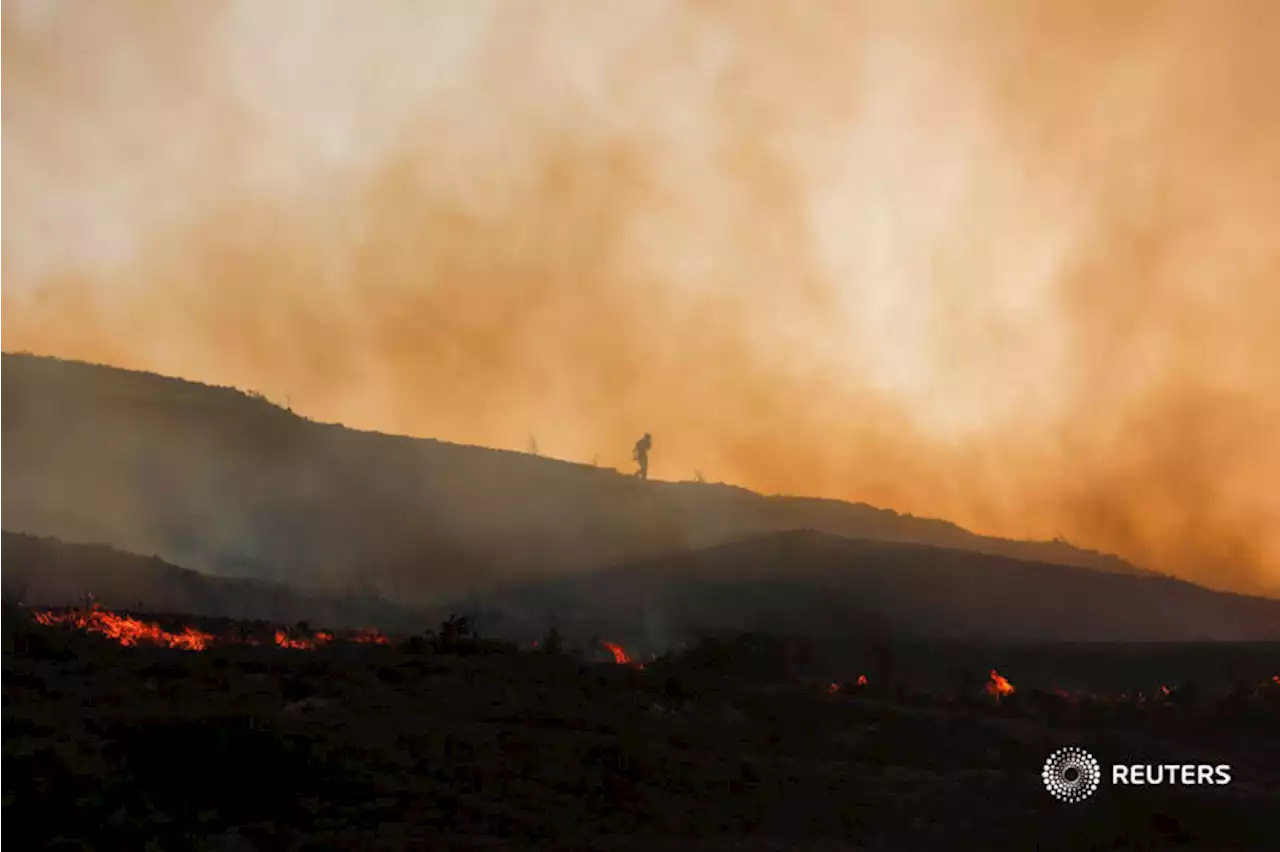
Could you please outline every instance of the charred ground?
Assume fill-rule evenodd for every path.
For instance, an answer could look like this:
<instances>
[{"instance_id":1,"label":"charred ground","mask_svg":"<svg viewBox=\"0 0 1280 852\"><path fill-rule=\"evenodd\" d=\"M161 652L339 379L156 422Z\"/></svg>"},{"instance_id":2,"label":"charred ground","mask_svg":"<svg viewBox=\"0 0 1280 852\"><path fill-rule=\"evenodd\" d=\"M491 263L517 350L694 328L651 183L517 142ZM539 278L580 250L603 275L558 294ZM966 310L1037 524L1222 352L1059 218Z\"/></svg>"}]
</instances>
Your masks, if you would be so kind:
<instances>
[{"instance_id":1,"label":"charred ground","mask_svg":"<svg viewBox=\"0 0 1280 852\"><path fill-rule=\"evenodd\" d=\"M118 645L100 637L34 624L25 610L5 608L4 797L12 834L28 837L31 848L362 849L436 848L765 849L787 848L980 849L1274 849L1280 688L1267 681L1224 690L1174 688L1168 696L1060 695L1025 687L998 701L981 691L988 658L952 645L933 649L970 678L946 690L920 689L912 680L920 669L897 649L879 649L900 659L894 687L841 681L833 693L823 651L811 642L756 635L706 640L637 667L610 664L588 650L554 654L438 631L385 646L338 644L310 652L231 644L197 652ZM1065 743L1085 746L1106 761L1231 763L1235 781L1226 788L1101 788L1091 800L1069 807L1046 796L1037 774L1046 754ZM1276 656L1276 647L1219 646L1211 652L1254 673ZM1131 659L1120 674L1136 687L1153 681L1149 660ZM229 625L208 618L197 623L214 632Z\"/></svg>"}]
</instances>

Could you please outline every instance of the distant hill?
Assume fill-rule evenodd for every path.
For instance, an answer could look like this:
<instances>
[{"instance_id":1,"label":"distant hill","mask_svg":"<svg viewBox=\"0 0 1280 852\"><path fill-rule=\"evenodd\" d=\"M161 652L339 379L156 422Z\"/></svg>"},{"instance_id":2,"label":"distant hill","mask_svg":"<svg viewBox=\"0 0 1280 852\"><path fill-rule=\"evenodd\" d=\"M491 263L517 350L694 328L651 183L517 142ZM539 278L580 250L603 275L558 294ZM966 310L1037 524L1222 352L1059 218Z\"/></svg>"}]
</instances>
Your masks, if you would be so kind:
<instances>
[{"instance_id":1,"label":"distant hill","mask_svg":"<svg viewBox=\"0 0 1280 852\"><path fill-rule=\"evenodd\" d=\"M781 530L810 529L850 537L914 543L1129 574L1144 573L1121 559L1057 542L1022 542L976 535L949 523L841 501L763 496L734 486L640 481L613 471L518 453L360 431L309 421L254 395L145 373L29 355L3 355L3 522L5 529L77 541L106 543L214 574L247 576L329 591L373 593L415 606L528 578L548 577L730 542Z\"/></svg>"},{"instance_id":2,"label":"distant hill","mask_svg":"<svg viewBox=\"0 0 1280 852\"><path fill-rule=\"evenodd\" d=\"M704 631L752 631L827 639L938 639L992 641L1280 641L1280 601L1212 591L1175 579L1107 573L923 545L849 539L810 531L782 533L639 562L595 573L530 584L497 594L482 621L533 632L550 623L577 634L596 633L643 646L664 647Z\"/></svg>"},{"instance_id":3,"label":"distant hill","mask_svg":"<svg viewBox=\"0 0 1280 852\"><path fill-rule=\"evenodd\" d=\"M4 532L1 551L3 558L3 595L6 603L53 607L83 604L90 593L101 606L114 610L129 609L288 623L308 619L313 625L337 628L377 627L386 630L420 631L432 625L421 614L381 601L299 591L280 584L249 579L212 577L170 564L157 557L144 557L105 546L67 543L54 539Z\"/></svg>"},{"instance_id":4,"label":"distant hill","mask_svg":"<svg viewBox=\"0 0 1280 852\"><path fill-rule=\"evenodd\" d=\"M919 545L849 539L807 531L781 533L549 580L516 583L473 598L417 609L375 598L311 592L253 579L209 576L148 557L100 545L75 544L21 534L3 533L3 595L5 602L41 606L78 605L88 592L105 607L290 623L301 620L331 628L375 627L394 632L416 633L433 626L455 610L473 616L484 634L527 641L543 636L552 625L577 642L603 637L621 641L636 652L660 652L706 633L754 632L858 644L936 639L985 642L1135 642L1280 641L1280 601L1210 591L1178 580L1107 573Z\"/></svg>"}]
</instances>

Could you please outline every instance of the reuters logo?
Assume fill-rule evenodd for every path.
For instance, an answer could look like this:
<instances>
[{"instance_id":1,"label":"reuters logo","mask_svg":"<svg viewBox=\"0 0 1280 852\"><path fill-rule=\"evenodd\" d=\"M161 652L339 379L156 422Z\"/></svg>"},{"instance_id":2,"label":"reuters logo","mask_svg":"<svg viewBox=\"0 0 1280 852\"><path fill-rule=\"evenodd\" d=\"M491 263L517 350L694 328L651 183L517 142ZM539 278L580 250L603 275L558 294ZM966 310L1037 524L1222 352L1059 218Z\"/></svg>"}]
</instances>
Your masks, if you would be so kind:
<instances>
[{"instance_id":1,"label":"reuters logo","mask_svg":"<svg viewBox=\"0 0 1280 852\"><path fill-rule=\"evenodd\" d=\"M1099 763L1091 754L1083 749L1069 746L1054 751L1045 762L1042 773L1044 784L1049 793L1061 801L1072 803L1081 801L1094 793L1098 786L1101 774Z\"/></svg>"}]
</instances>

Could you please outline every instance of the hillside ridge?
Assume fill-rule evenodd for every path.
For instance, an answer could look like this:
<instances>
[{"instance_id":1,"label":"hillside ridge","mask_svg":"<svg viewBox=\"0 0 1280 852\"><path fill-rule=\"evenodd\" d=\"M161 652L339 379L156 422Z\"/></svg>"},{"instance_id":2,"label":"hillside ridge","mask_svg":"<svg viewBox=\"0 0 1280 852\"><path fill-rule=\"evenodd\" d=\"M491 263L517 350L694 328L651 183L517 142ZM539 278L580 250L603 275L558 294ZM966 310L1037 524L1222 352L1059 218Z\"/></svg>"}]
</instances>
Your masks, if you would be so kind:
<instances>
[{"instance_id":1,"label":"hillside ridge","mask_svg":"<svg viewBox=\"0 0 1280 852\"><path fill-rule=\"evenodd\" d=\"M833 638L1065 642L1280 641L1280 600L1213 590L1176 578L1080 570L1074 567L914 543L849 538L811 530L791 530L620 565L596 572L525 584L500 591L488 603L487 621L525 626L526 633L553 622L577 633L608 632L641 645L667 646L708 631L750 630L773 634Z\"/></svg>"},{"instance_id":2,"label":"hillside ridge","mask_svg":"<svg viewBox=\"0 0 1280 852\"><path fill-rule=\"evenodd\" d=\"M4 529L114 545L215 574L248 576L329 590L363 588L418 604L520 578L554 576L791 529L812 529L848 537L912 542L1121 573L1148 573L1115 556L1056 542L1023 541L978 535L946 520L913 517L859 503L821 498L759 494L736 485L636 480L609 469L511 451L361 430L310 420L250 392L149 373L35 355L3 354L4 446L11 452L3 473Z\"/></svg>"}]
</instances>

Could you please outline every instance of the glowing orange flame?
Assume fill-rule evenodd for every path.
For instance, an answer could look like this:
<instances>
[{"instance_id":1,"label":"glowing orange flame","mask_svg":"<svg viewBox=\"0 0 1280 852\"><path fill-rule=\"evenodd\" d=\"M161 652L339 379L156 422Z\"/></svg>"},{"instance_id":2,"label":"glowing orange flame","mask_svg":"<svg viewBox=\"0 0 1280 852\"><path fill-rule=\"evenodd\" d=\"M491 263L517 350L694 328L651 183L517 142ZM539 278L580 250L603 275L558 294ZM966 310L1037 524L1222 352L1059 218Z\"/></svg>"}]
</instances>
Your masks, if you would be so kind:
<instances>
[{"instance_id":1,"label":"glowing orange flame","mask_svg":"<svg viewBox=\"0 0 1280 852\"><path fill-rule=\"evenodd\" d=\"M318 647L334 642L334 633L325 631L317 631L309 638L302 636L292 636L284 630L277 630L275 634L275 644L283 648L299 650L314 650ZM350 639L357 642L376 642L385 644L387 641L386 637L374 631L361 631Z\"/></svg>"},{"instance_id":2,"label":"glowing orange flame","mask_svg":"<svg viewBox=\"0 0 1280 852\"><path fill-rule=\"evenodd\" d=\"M37 623L48 626L66 624L90 632L98 633L114 640L125 646L132 646L142 643L158 644L185 650L204 650L216 637L188 626L178 633L172 633L155 624L95 608L59 614L47 611L34 613Z\"/></svg>"},{"instance_id":3,"label":"glowing orange flame","mask_svg":"<svg viewBox=\"0 0 1280 852\"><path fill-rule=\"evenodd\" d=\"M868 685L868 679L864 674L860 674L855 682L858 687L864 687Z\"/></svg>"},{"instance_id":4,"label":"glowing orange flame","mask_svg":"<svg viewBox=\"0 0 1280 852\"><path fill-rule=\"evenodd\" d=\"M1276 685L1280 686L1280 674L1272 675L1272 680Z\"/></svg>"},{"instance_id":5,"label":"glowing orange flame","mask_svg":"<svg viewBox=\"0 0 1280 852\"><path fill-rule=\"evenodd\" d=\"M999 674L996 670L992 669L989 674L989 680L985 688L986 693L994 697L998 698L1015 693L1015 687L1004 677Z\"/></svg>"},{"instance_id":6,"label":"glowing orange flame","mask_svg":"<svg viewBox=\"0 0 1280 852\"><path fill-rule=\"evenodd\" d=\"M205 650L214 642L255 646L263 644L253 635L242 635L238 630L220 639L189 626L176 633L167 631L157 625L101 609L99 605L93 603L90 608L60 613L41 611L33 613L35 622L46 626L67 625L106 636L130 647L143 642L190 650ZM296 650L312 650L335 641L335 633L319 630L309 637L283 629L274 632L274 643L279 647ZM364 628L351 635L348 640L356 643L388 645L388 636L372 628Z\"/></svg>"},{"instance_id":7,"label":"glowing orange flame","mask_svg":"<svg viewBox=\"0 0 1280 852\"><path fill-rule=\"evenodd\" d=\"M832 681L828 686L826 690L828 694L834 694L840 692L840 683Z\"/></svg>"},{"instance_id":8,"label":"glowing orange flame","mask_svg":"<svg viewBox=\"0 0 1280 852\"><path fill-rule=\"evenodd\" d=\"M389 644L388 638L383 634L378 631L371 628L365 628L357 631L351 638L351 641L363 644L375 644L384 645Z\"/></svg>"},{"instance_id":9,"label":"glowing orange flame","mask_svg":"<svg viewBox=\"0 0 1280 852\"><path fill-rule=\"evenodd\" d=\"M277 630L275 633L275 642L277 646L284 648L299 650L315 650L315 644L311 641L304 638L300 638L296 639L291 637L283 630Z\"/></svg>"},{"instance_id":10,"label":"glowing orange flame","mask_svg":"<svg viewBox=\"0 0 1280 852\"><path fill-rule=\"evenodd\" d=\"M632 659L621 645L605 640L601 640L600 644L612 654L616 663L620 665L632 664Z\"/></svg>"}]
</instances>

